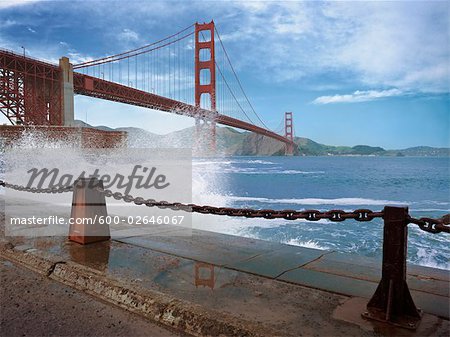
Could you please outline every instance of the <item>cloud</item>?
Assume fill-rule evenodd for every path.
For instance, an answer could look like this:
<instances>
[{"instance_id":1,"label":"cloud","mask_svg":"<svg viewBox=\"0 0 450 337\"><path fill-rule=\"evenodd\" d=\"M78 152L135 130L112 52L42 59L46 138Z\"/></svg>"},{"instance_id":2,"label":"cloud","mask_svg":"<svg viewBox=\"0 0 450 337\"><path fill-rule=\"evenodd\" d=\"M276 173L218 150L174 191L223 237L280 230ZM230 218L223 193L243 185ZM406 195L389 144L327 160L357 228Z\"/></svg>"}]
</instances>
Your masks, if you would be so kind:
<instances>
[{"instance_id":1,"label":"cloud","mask_svg":"<svg viewBox=\"0 0 450 337\"><path fill-rule=\"evenodd\" d=\"M448 65L450 54L448 24L449 7L443 3L430 2L392 3L372 4L356 9L343 6L334 14L358 24L357 28L340 49L336 56L336 64L345 69L352 69L362 82L369 85L385 85L399 87L403 89L431 93L449 91L449 83L450 73Z\"/></svg>"},{"instance_id":2,"label":"cloud","mask_svg":"<svg viewBox=\"0 0 450 337\"><path fill-rule=\"evenodd\" d=\"M0 28L7 28L18 24L17 23L15 20L7 19L2 22L0 22Z\"/></svg>"},{"instance_id":3,"label":"cloud","mask_svg":"<svg viewBox=\"0 0 450 337\"><path fill-rule=\"evenodd\" d=\"M326 96L321 96L315 99L312 103L315 104L345 103L352 103L370 101L376 100L384 98L404 95L403 91L393 88L395 89L384 90L378 91L374 90L362 91L356 91L351 94L338 95Z\"/></svg>"},{"instance_id":4,"label":"cloud","mask_svg":"<svg viewBox=\"0 0 450 337\"><path fill-rule=\"evenodd\" d=\"M73 50L67 54L67 56L70 60L70 63L75 64L84 63L96 59L91 56L84 55Z\"/></svg>"},{"instance_id":5,"label":"cloud","mask_svg":"<svg viewBox=\"0 0 450 337\"><path fill-rule=\"evenodd\" d=\"M280 85L299 83L312 91L323 82L331 83L341 88L348 87L349 83L358 88L398 88L403 91L426 93L444 93L450 91L450 71L448 65L450 54L448 27L449 8L447 2L403 1L382 2L378 1L344 2L282 1L224 1L210 2L206 8L203 1L185 2L142 2L137 13L133 6L125 6L120 2L93 1L68 4L64 10L78 13L83 24L96 29L111 46L105 53L115 53L152 41L159 37L168 35L177 28L196 21L207 21L211 18L216 18L216 24L234 65L238 71L250 73L253 78ZM30 3L26 1L0 1L1 6L7 7ZM47 29L37 16L32 16L41 23L32 27L39 27L39 34ZM134 15L132 30L126 26L126 19ZM41 4L56 10L55 2ZM110 10L114 15L104 16L105 9ZM158 35L164 29L164 35Z\"/></svg>"},{"instance_id":6,"label":"cloud","mask_svg":"<svg viewBox=\"0 0 450 337\"><path fill-rule=\"evenodd\" d=\"M122 32L118 34L118 39L122 41L128 42L132 42L140 40L139 39L139 34L134 31L130 29L125 28Z\"/></svg>"},{"instance_id":7,"label":"cloud","mask_svg":"<svg viewBox=\"0 0 450 337\"><path fill-rule=\"evenodd\" d=\"M235 15L225 15L226 23L218 20L227 48L233 48L233 55L238 55L236 67L240 69L254 69L255 76L263 76L266 81L282 83L294 81L305 83L319 79L329 78L344 85L351 81L353 85L368 87L395 87L407 91L427 93L444 93L450 91L450 71L448 65L450 54L448 23L449 8L447 2L375 2L365 1L363 2L269 2L262 4L258 2L251 6L238 2L233 5L222 5L223 12L235 11Z\"/></svg>"},{"instance_id":8,"label":"cloud","mask_svg":"<svg viewBox=\"0 0 450 337\"><path fill-rule=\"evenodd\" d=\"M42 1L40 0L1 0L0 3L0 9L4 9L12 7L27 5L35 2Z\"/></svg>"}]
</instances>

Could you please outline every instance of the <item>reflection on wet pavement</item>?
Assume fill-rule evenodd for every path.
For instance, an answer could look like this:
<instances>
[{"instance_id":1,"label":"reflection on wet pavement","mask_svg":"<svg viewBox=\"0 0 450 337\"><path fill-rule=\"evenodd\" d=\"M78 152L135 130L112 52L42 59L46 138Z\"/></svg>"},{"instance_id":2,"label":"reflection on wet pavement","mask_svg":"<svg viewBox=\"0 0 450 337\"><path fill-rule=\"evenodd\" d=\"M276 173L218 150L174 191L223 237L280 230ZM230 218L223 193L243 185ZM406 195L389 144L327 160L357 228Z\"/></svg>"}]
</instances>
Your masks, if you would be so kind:
<instances>
[{"instance_id":1,"label":"reflection on wet pavement","mask_svg":"<svg viewBox=\"0 0 450 337\"><path fill-rule=\"evenodd\" d=\"M194 274L195 276L194 278L196 287L201 286L210 287L208 288L214 289L215 283L215 279L214 270L215 266L207 263L199 262L195 262L195 270Z\"/></svg>"},{"instance_id":2,"label":"reflection on wet pavement","mask_svg":"<svg viewBox=\"0 0 450 337\"><path fill-rule=\"evenodd\" d=\"M35 254L52 255L63 261L71 261L97 270L106 275L133 286L160 291L171 296L252 321L263 322L296 335L300 328L305 335L317 333L317 325L332 333L339 325L330 318L334 309L346 301L349 297L338 295L334 292L367 298L371 296L379 280L380 270L379 261L363 257L327 251L290 246L282 244L177 227L156 225L145 228L117 228L117 235L113 235L115 228L110 230L114 240L83 245L68 241L66 236L44 237L23 237L17 236L8 238L18 249ZM419 266L408 266L408 282L416 304L426 311L444 317L449 316L448 272ZM326 292L312 288L330 291Z\"/></svg>"}]
</instances>

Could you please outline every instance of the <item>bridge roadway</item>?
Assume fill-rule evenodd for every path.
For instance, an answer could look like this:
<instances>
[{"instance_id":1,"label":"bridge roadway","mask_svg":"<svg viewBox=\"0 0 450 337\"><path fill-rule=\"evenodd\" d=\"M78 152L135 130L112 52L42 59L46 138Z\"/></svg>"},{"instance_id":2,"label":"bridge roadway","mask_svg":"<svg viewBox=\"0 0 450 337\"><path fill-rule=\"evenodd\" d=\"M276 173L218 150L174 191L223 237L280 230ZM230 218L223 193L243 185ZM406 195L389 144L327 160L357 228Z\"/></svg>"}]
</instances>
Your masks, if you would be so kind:
<instances>
[{"instance_id":1,"label":"bridge roadway","mask_svg":"<svg viewBox=\"0 0 450 337\"><path fill-rule=\"evenodd\" d=\"M199 117L225 125L249 131L275 139L288 145L295 145L292 141L274 132L241 120L212 111L199 108L189 104L115 83L80 73L74 72L73 75L74 93L137 106L193 117ZM0 72L11 73L21 73L24 79L32 81L31 86L36 83L36 79L49 80L49 73L53 81L61 77L61 69L59 66L42 61L33 58L25 57L9 51L0 49Z\"/></svg>"},{"instance_id":2,"label":"bridge roadway","mask_svg":"<svg viewBox=\"0 0 450 337\"><path fill-rule=\"evenodd\" d=\"M266 136L275 139L284 143L294 145L294 143L282 136L271 131L241 120L212 111L199 108L189 104L161 96L125 86L98 78L74 72L74 89L75 93L87 96L139 106L172 113L194 117L199 117L225 125L242 129Z\"/></svg>"}]
</instances>

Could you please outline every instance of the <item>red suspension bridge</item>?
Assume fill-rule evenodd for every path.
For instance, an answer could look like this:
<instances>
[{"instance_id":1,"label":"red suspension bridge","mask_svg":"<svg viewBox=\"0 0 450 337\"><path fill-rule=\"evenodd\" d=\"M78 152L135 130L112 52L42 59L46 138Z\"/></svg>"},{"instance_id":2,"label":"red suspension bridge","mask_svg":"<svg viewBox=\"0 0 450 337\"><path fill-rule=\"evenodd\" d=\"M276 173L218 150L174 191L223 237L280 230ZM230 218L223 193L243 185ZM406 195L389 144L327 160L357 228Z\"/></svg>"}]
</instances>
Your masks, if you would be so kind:
<instances>
[{"instance_id":1,"label":"red suspension bridge","mask_svg":"<svg viewBox=\"0 0 450 337\"><path fill-rule=\"evenodd\" d=\"M217 123L246 130L275 139L285 144L286 154L292 154L296 146L293 141L294 133L291 113L285 113L283 128L276 132L269 129L254 109L233 66L215 25L211 22L202 24L196 23L170 36L150 44L121 53L72 65L67 57L60 58L59 66L0 49L0 110L12 124L35 125L72 125L74 120L74 94L78 94L188 116L195 118L197 135L201 133L209 135L211 148L215 149L215 129Z\"/></svg>"}]
</instances>

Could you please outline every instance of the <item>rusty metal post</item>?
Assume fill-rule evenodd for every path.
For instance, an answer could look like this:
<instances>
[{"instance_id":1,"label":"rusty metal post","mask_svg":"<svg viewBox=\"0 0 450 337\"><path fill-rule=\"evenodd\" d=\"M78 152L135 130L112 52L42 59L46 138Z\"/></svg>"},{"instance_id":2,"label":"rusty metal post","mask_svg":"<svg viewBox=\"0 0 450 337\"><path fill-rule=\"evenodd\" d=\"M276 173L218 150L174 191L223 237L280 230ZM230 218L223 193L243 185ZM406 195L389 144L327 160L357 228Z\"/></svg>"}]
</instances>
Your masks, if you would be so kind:
<instances>
[{"instance_id":1,"label":"rusty metal post","mask_svg":"<svg viewBox=\"0 0 450 337\"><path fill-rule=\"evenodd\" d=\"M110 230L106 220L107 214L106 204L104 195L95 189L97 186L103 188L103 182L95 178L80 178L75 182L73 194L71 217L73 222L70 226L69 233L69 240L82 244L86 244L96 242L110 240Z\"/></svg>"},{"instance_id":2,"label":"rusty metal post","mask_svg":"<svg viewBox=\"0 0 450 337\"><path fill-rule=\"evenodd\" d=\"M411 296L406 280L407 233L408 217L408 207L395 207L385 206L384 211L383 260L382 263L382 278L373 296L367 305L367 311L361 315L365 318L380 321L410 329L416 329L421 319L421 311L417 309Z\"/></svg>"}]
</instances>

